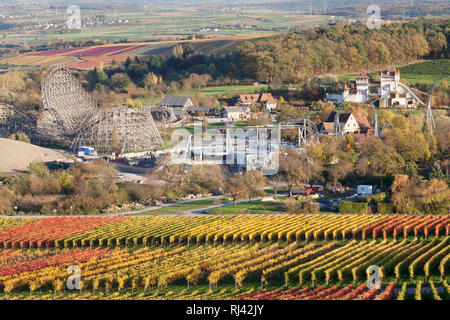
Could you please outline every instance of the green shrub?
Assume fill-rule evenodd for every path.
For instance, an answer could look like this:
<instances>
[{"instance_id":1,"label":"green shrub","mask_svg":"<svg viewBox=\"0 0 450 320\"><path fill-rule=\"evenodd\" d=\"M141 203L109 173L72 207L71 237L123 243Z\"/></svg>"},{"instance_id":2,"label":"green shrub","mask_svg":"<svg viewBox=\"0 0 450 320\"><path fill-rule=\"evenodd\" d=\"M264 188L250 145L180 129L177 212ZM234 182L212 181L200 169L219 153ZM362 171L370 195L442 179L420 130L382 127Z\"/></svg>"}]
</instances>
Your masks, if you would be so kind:
<instances>
[{"instance_id":1,"label":"green shrub","mask_svg":"<svg viewBox=\"0 0 450 320\"><path fill-rule=\"evenodd\" d=\"M349 201L341 201L339 205L339 212L341 213L356 214L366 214L368 209L368 204L366 203L357 202Z\"/></svg>"},{"instance_id":2,"label":"green shrub","mask_svg":"<svg viewBox=\"0 0 450 320\"><path fill-rule=\"evenodd\" d=\"M293 199L287 199L283 204L283 206L286 212L290 214L295 214L300 212L301 208L301 203Z\"/></svg>"},{"instance_id":3,"label":"green shrub","mask_svg":"<svg viewBox=\"0 0 450 320\"><path fill-rule=\"evenodd\" d=\"M307 202L303 204L303 213L312 214L319 213L320 211L320 204L315 202Z\"/></svg>"},{"instance_id":4,"label":"green shrub","mask_svg":"<svg viewBox=\"0 0 450 320\"><path fill-rule=\"evenodd\" d=\"M386 193L383 192L383 193L376 194L369 196L364 197L365 202L372 204L376 204L382 202L386 200Z\"/></svg>"},{"instance_id":5,"label":"green shrub","mask_svg":"<svg viewBox=\"0 0 450 320\"><path fill-rule=\"evenodd\" d=\"M392 214L396 212L395 206L391 203L382 203L382 202L377 204L377 209L378 213L387 214Z\"/></svg>"}]
</instances>

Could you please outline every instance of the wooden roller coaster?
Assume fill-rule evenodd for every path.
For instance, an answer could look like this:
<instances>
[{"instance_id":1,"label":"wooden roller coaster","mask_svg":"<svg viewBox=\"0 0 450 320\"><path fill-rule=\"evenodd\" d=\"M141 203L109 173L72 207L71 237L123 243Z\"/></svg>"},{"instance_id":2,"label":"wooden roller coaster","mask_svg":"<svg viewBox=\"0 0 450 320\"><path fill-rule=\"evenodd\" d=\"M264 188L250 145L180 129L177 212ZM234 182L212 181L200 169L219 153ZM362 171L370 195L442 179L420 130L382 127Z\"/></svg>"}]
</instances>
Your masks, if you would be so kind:
<instances>
[{"instance_id":1,"label":"wooden roller coaster","mask_svg":"<svg viewBox=\"0 0 450 320\"><path fill-rule=\"evenodd\" d=\"M144 110L131 109L127 107L120 107L99 109L97 105L89 96L69 70L63 67L53 67L45 75L42 82L42 109L36 117L22 114L15 109L3 107L1 111L0 134L5 135L19 130L28 134L34 143L57 145L75 150L82 145L94 147L101 153L116 152L133 152L154 150L161 146L163 142L151 113Z\"/></svg>"}]
</instances>

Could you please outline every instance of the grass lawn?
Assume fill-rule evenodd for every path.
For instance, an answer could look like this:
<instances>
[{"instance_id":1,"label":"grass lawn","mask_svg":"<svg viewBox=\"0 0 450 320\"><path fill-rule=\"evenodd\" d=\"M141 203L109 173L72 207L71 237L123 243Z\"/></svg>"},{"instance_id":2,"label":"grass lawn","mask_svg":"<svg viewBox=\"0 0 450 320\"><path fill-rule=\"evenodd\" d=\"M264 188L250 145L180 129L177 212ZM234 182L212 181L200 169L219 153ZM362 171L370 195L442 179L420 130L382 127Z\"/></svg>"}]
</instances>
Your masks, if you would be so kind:
<instances>
[{"instance_id":1,"label":"grass lawn","mask_svg":"<svg viewBox=\"0 0 450 320\"><path fill-rule=\"evenodd\" d=\"M277 213L284 212L283 203L283 198L279 198L278 200L274 201L269 201L265 202L259 201L254 201L239 203L235 206L231 205L223 207L219 210L220 209L211 209L204 212L207 214L219 214L217 213L226 214L238 214L245 213L249 214L272 213Z\"/></svg>"},{"instance_id":2,"label":"grass lawn","mask_svg":"<svg viewBox=\"0 0 450 320\"><path fill-rule=\"evenodd\" d=\"M222 95L228 93L234 93L237 95L245 93L252 93L260 91L262 89L266 88L266 86L260 85L261 86L247 85L232 85L228 86L220 86L191 89L189 90L180 90L173 93L167 95L174 96L182 96L193 97L198 91L205 95L212 96L217 96ZM162 96L154 96L142 99L141 99L143 103L158 103L162 101Z\"/></svg>"},{"instance_id":3,"label":"grass lawn","mask_svg":"<svg viewBox=\"0 0 450 320\"><path fill-rule=\"evenodd\" d=\"M163 214L168 214L181 212L195 210L213 206L215 205L214 201L216 200L214 199L206 199L202 200L194 201L182 204L178 204L171 206L143 213L135 214L136 215L141 215L156 214L154 215ZM222 202L227 202L226 198L222 198Z\"/></svg>"}]
</instances>

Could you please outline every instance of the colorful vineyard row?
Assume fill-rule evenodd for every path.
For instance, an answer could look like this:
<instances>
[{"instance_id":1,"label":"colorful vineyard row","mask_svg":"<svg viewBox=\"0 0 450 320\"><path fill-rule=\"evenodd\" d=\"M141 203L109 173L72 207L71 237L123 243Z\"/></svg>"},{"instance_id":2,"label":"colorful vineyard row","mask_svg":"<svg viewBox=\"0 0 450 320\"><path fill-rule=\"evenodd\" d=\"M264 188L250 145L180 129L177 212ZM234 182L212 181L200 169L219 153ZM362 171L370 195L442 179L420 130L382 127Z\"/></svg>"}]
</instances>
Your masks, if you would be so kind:
<instances>
[{"instance_id":1,"label":"colorful vineyard row","mask_svg":"<svg viewBox=\"0 0 450 320\"><path fill-rule=\"evenodd\" d=\"M382 292L380 289L374 289L368 290L366 284L363 284L354 289L352 285L350 285L340 288L338 286L324 287L320 286L314 289L307 286L301 289L295 288L287 290L283 290L279 289L271 291L267 291L263 290L249 295L244 295L234 300L392 300L394 296L394 283L390 283Z\"/></svg>"},{"instance_id":2,"label":"colorful vineyard row","mask_svg":"<svg viewBox=\"0 0 450 320\"><path fill-rule=\"evenodd\" d=\"M450 216L436 216L420 215L416 216L398 215L388 217L381 215L265 215L257 216L239 215L241 216L199 217L146 217L120 218L116 217L56 218L27 222L20 226L23 220L14 220L18 225L0 232L0 247L7 248L47 247L124 246L132 246L158 244L226 243L247 242L289 242L302 241L366 239L370 235L375 239L381 237L385 239L392 237L424 236L426 239L430 234L441 236L450 234ZM0 228L2 223L14 223L0 220Z\"/></svg>"},{"instance_id":3,"label":"colorful vineyard row","mask_svg":"<svg viewBox=\"0 0 450 320\"><path fill-rule=\"evenodd\" d=\"M52 56L56 55L77 56L95 56L114 55L123 53L143 47L148 46L144 44L145 45L111 45L99 46L84 48L72 48L56 50L52 51L31 53L30 56Z\"/></svg>"},{"instance_id":4,"label":"colorful vineyard row","mask_svg":"<svg viewBox=\"0 0 450 320\"><path fill-rule=\"evenodd\" d=\"M56 217L58 218L45 219L34 221L26 219L18 220L11 220L10 225L12 227L0 232L0 246L4 248L23 248L27 247L32 248L52 247L55 243L55 240L98 227L120 221L124 218L113 217L109 218L83 217L76 218L68 217ZM8 224L8 219L2 219L0 223Z\"/></svg>"},{"instance_id":5,"label":"colorful vineyard row","mask_svg":"<svg viewBox=\"0 0 450 320\"><path fill-rule=\"evenodd\" d=\"M79 249L51 252L47 250L34 258L27 256L21 261L3 258L14 256L13 250L4 250L1 255L3 264L0 270L0 288L9 293L22 289L33 291L48 288L58 291L64 290L67 277L67 267L74 264L80 267L82 278L81 289L95 292L99 290L113 291L129 289L148 289L154 287L163 288L180 282L193 285L208 284L212 289L232 280L237 288L255 281L264 285L276 285L284 278L286 285L297 285L301 286L323 284L327 286L336 283L360 283L368 280L367 268L372 265L380 266L380 276L384 283L393 279L397 281L435 278L439 277L443 280L448 278L450 263L450 236L442 239L424 240L416 240L351 241L342 247L337 241L321 245L310 244L300 247L295 243L281 247L277 244L266 246L261 244L247 245L212 245L189 247L174 247L170 249L144 247L136 250L120 249ZM15 250L27 255L31 250Z\"/></svg>"},{"instance_id":6,"label":"colorful vineyard row","mask_svg":"<svg viewBox=\"0 0 450 320\"><path fill-rule=\"evenodd\" d=\"M375 215L363 215L359 216L347 215L268 215L264 216L197 217L148 217L132 218L79 234L56 241L57 247L98 246L148 245L156 243L184 244L199 243L221 243L265 241L292 242L296 241L353 239L364 238L367 231L386 224L388 220L398 218ZM401 216L401 219L417 220L421 222L415 230L417 236L426 235L431 231L436 235L449 235L450 216L439 218L439 224L428 216L422 215L415 217ZM394 234L387 231L383 233L385 237ZM408 224L403 228L409 228Z\"/></svg>"},{"instance_id":7,"label":"colorful vineyard row","mask_svg":"<svg viewBox=\"0 0 450 320\"><path fill-rule=\"evenodd\" d=\"M385 240L381 242L353 241L344 246L320 256L315 259L296 265L284 273L285 284L297 284L304 285L310 282L314 283L323 282L329 283L338 281L342 283L349 282L356 283L368 279L367 268L372 265L380 266L380 276L383 280L394 276L398 281L403 278L414 279L419 275L423 275L427 278L437 273L443 279L447 276L450 265L450 237L448 236L441 240L435 239L429 242L416 240L391 241ZM272 273L265 270L262 276L262 281L267 284L273 280Z\"/></svg>"}]
</instances>

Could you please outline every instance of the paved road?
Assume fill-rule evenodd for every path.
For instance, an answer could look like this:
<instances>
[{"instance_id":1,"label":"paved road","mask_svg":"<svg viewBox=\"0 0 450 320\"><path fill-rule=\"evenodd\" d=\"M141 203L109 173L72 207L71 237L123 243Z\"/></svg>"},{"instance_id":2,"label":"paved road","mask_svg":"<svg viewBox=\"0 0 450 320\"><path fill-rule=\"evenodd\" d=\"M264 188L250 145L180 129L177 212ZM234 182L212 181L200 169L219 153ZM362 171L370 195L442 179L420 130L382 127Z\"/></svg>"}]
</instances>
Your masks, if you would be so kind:
<instances>
[{"instance_id":1,"label":"paved road","mask_svg":"<svg viewBox=\"0 0 450 320\"><path fill-rule=\"evenodd\" d=\"M224 195L220 195L214 196L187 200L169 203L158 206L151 207L138 210L123 212L108 214L102 214L98 216L106 217L127 216L131 215L148 216L153 216L152 211L158 210L163 208L170 207L175 205L184 204L201 200L215 199L224 197ZM180 215L191 216L205 216L204 212L207 210L217 209L219 208L218 204L213 206L211 206L199 209L187 210L174 213L169 213L158 215L159 216L176 216ZM56 216L28 215L15 215L13 216L2 216L2 218L18 219L19 218L41 218L45 219L49 218L53 218ZM221 205L220 207L230 206L234 204L233 202L229 202ZM236 202L238 204L247 202L247 200L241 200ZM278 197L283 196L287 196L287 193L283 193L278 195ZM256 198L251 201L258 201L262 200L262 198ZM79 217L93 217L92 216L76 216ZM234 214L226 214L227 216ZM147 215L144 213L150 213ZM235 215L241 215L240 213Z\"/></svg>"}]
</instances>

